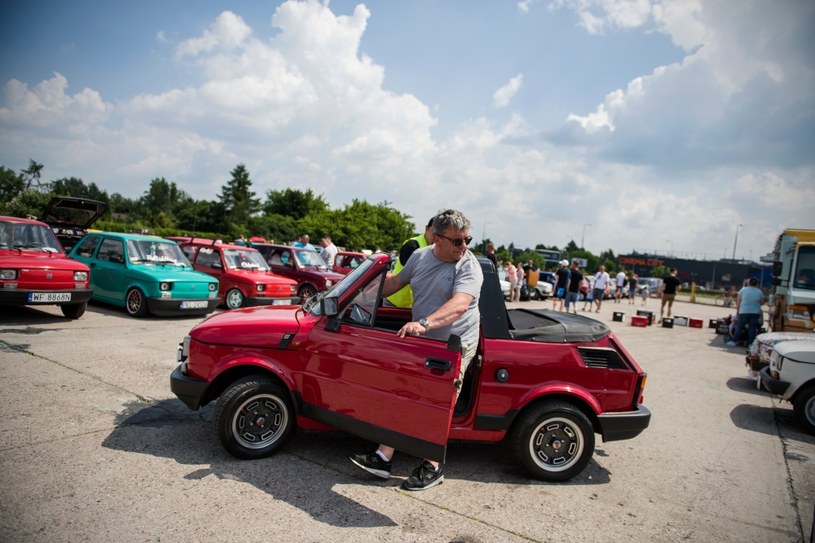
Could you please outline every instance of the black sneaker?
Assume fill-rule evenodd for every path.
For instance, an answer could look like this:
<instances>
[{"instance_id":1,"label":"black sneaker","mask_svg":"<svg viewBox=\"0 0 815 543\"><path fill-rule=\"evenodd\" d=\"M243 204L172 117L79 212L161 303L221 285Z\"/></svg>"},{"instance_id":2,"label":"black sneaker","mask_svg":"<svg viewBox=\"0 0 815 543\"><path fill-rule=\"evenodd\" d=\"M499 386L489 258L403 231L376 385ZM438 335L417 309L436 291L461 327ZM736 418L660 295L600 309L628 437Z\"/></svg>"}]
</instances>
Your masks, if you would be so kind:
<instances>
[{"instance_id":1,"label":"black sneaker","mask_svg":"<svg viewBox=\"0 0 815 543\"><path fill-rule=\"evenodd\" d=\"M376 452L368 454L358 454L349 457L352 462L363 469L372 474L383 479L389 479L390 475L392 462L383 460Z\"/></svg>"},{"instance_id":2,"label":"black sneaker","mask_svg":"<svg viewBox=\"0 0 815 543\"><path fill-rule=\"evenodd\" d=\"M402 483L401 488L405 490L415 491L428 489L443 482L443 467L441 464L437 471L428 461L424 461L421 465L414 470L409 478Z\"/></svg>"}]
</instances>

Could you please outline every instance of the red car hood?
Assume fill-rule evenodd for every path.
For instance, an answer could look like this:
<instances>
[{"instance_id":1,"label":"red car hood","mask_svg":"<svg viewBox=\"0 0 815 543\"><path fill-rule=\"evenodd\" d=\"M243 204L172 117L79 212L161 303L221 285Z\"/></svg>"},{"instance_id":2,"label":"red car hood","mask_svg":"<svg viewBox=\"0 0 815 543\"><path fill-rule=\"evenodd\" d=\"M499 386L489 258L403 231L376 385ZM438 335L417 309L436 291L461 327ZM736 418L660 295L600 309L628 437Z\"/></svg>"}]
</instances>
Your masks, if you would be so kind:
<instances>
[{"instance_id":1,"label":"red car hood","mask_svg":"<svg viewBox=\"0 0 815 543\"><path fill-rule=\"evenodd\" d=\"M278 348L284 340L293 337L300 327L303 320L312 318L301 310L300 306L264 306L223 312L210 317L191 330L190 335L194 340L209 344L221 344L246 347Z\"/></svg>"},{"instance_id":2,"label":"red car hood","mask_svg":"<svg viewBox=\"0 0 815 543\"><path fill-rule=\"evenodd\" d=\"M55 253L40 251L20 251L16 250L0 249L0 261L3 267L16 268L39 268L62 269L77 271L88 271L88 267L83 263L66 258L63 253Z\"/></svg>"}]
</instances>

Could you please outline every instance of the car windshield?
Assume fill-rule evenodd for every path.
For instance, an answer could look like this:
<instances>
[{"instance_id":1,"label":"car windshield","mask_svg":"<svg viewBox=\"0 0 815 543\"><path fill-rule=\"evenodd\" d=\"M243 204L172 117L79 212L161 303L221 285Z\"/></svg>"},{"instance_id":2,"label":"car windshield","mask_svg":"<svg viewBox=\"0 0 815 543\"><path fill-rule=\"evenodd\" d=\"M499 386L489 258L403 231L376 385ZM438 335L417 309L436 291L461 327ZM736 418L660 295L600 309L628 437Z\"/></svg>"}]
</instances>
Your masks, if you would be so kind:
<instances>
[{"instance_id":1,"label":"car windshield","mask_svg":"<svg viewBox=\"0 0 815 543\"><path fill-rule=\"evenodd\" d=\"M797 258L797 267L793 284L794 288L800 288L804 289L815 290L815 246L801 246Z\"/></svg>"},{"instance_id":2,"label":"car windshield","mask_svg":"<svg viewBox=\"0 0 815 543\"><path fill-rule=\"evenodd\" d=\"M61 245L48 227L38 224L10 222L4 221L0 223L0 248L6 249L35 250L46 252L58 253L62 253Z\"/></svg>"},{"instance_id":3,"label":"car windshield","mask_svg":"<svg viewBox=\"0 0 815 543\"><path fill-rule=\"evenodd\" d=\"M177 244L173 242L164 240L127 240L128 254L129 263L138 264L163 265L171 265L185 267L190 267L191 265Z\"/></svg>"},{"instance_id":4,"label":"car windshield","mask_svg":"<svg viewBox=\"0 0 815 543\"><path fill-rule=\"evenodd\" d=\"M363 261L357 268L352 271L341 280L327 290L320 293L316 296L312 296L303 306L304 311L310 311L313 315L317 316L322 315L319 300L327 296L335 296L339 299L353 285L357 282L359 277L365 274L368 269L374 264L374 260L369 258Z\"/></svg>"},{"instance_id":5,"label":"car windshield","mask_svg":"<svg viewBox=\"0 0 815 543\"><path fill-rule=\"evenodd\" d=\"M322 269L327 269L327 264L320 254L314 251L308 250L301 250L297 251L294 251L301 266Z\"/></svg>"},{"instance_id":6,"label":"car windshield","mask_svg":"<svg viewBox=\"0 0 815 543\"><path fill-rule=\"evenodd\" d=\"M269 271L270 269L260 252L241 249L224 249L224 253L227 269L254 270Z\"/></svg>"}]
</instances>

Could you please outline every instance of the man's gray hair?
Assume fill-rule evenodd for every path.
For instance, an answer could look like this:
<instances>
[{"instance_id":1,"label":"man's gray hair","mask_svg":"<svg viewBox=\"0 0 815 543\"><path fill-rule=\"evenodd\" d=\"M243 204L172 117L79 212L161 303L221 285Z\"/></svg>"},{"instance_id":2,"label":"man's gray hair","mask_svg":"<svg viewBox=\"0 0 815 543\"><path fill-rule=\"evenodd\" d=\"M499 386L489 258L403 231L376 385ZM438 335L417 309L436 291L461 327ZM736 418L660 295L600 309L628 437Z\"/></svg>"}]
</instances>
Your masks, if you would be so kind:
<instances>
[{"instance_id":1,"label":"man's gray hair","mask_svg":"<svg viewBox=\"0 0 815 543\"><path fill-rule=\"evenodd\" d=\"M432 222L433 226L433 232L437 234L443 234L449 227L453 227L457 231L469 230L471 225L470 221L460 211L451 209L441 210L435 215Z\"/></svg>"}]
</instances>

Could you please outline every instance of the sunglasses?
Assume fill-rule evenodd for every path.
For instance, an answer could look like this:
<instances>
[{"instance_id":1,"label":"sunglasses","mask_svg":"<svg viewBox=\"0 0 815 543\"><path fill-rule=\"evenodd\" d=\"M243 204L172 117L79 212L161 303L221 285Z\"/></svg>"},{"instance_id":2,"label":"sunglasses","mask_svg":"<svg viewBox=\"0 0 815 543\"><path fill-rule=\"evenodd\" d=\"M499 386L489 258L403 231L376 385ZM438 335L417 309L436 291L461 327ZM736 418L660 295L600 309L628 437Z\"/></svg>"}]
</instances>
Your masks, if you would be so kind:
<instances>
[{"instance_id":1,"label":"sunglasses","mask_svg":"<svg viewBox=\"0 0 815 543\"><path fill-rule=\"evenodd\" d=\"M465 245L469 245L473 239L470 235L465 238L452 238L445 236L441 234L434 234L451 242L454 246L459 247L463 244Z\"/></svg>"}]
</instances>

